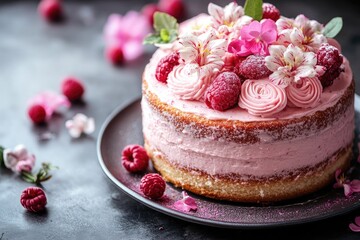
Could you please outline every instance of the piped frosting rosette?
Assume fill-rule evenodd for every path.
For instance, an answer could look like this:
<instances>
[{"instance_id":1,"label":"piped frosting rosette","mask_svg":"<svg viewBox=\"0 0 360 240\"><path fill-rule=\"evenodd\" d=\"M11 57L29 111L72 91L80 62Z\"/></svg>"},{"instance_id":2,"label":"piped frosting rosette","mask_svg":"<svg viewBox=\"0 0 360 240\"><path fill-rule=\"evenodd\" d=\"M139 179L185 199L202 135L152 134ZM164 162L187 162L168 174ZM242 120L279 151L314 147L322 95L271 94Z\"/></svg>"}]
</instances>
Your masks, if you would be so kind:
<instances>
[{"instance_id":1,"label":"piped frosting rosette","mask_svg":"<svg viewBox=\"0 0 360 240\"><path fill-rule=\"evenodd\" d=\"M267 80L247 80L242 84L241 91L241 95L239 101L239 106L244 109L245 109L251 114L256 116L267 117L271 116L279 112L285 108L287 104L287 99L285 91L283 88Z\"/></svg>"},{"instance_id":2,"label":"piped frosting rosette","mask_svg":"<svg viewBox=\"0 0 360 240\"><path fill-rule=\"evenodd\" d=\"M210 84L213 74L214 69L211 65L201 66L195 63L189 64L181 64L175 67L168 77L167 84L171 92L173 92L179 99L186 100L199 100L203 97L204 93Z\"/></svg>"},{"instance_id":3,"label":"piped frosting rosette","mask_svg":"<svg viewBox=\"0 0 360 240\"><path fill-rule=\"evenodd\" d=\"M317 77L312 77L314 78L306 78L302 79L297 83L293 82L286 88L286 92L288 100L288 105L294 107L308 108L317 106L320 100L323 89L323 88L320 81L319 81Z\"/></svg>"}]
</instances>

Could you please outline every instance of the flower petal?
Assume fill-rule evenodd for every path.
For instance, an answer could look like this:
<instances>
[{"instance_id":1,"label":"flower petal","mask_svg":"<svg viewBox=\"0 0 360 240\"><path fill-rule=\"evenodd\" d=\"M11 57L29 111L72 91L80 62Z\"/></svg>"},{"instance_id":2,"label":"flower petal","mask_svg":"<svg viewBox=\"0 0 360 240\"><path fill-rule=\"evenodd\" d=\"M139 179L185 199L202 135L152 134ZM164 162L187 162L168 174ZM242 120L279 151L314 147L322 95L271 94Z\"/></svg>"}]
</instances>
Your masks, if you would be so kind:
<instances>
[{"instance_id":1,"label":"flower petal","mask_svg":"<svg viewBox=\"0 0 360 240\"><path fill-rule=\"evenodd\" d=\"M51 117L53 113L61 107L65 107L68 108L72 105L71 104L67 98L63 95L61 95L57 93L49 91L45 91L40 93L31 99L29 101L29 105L33 105L38 104L44 107L46 114L47 118Z\"/></svg>"},{"instance_id":2,"label":"flower petal","mask_svg":"<svg viewBox=\"0 0 360 240\"><path fill-rule=\"evenodd\" d=\"M358 225L353 224L355 223L351 223L350 222L349 227L353 232L360 232L360 226Z\"/></svg>"},{"instance_id":3,"label":"flower petal","mask_svg":"<svg viewBox=\"0 0 360 240\"><path fill-rule=\"evenodd\" d=\"M129 61L133 60L139 57L143 52L143 43L137 40L129 40L131 41L127 41L123 46L122 49L124 56L125 59Z\"/></svg>"}]
</instances>

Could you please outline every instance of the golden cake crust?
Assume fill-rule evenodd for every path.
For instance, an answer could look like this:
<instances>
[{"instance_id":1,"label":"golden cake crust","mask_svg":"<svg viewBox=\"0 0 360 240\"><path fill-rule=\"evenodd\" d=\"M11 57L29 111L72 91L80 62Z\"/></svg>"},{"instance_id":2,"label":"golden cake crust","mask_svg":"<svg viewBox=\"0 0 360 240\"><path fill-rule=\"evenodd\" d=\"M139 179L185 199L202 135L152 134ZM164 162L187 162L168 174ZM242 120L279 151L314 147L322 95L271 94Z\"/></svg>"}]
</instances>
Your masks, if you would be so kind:
<instances>
[{"instance_id":1,"label":"golden cake crust","mask_svg":"<svg viewBox=\"0 0 360 240\"><path fill-rule=\"evenodd\" d=\"M334 181L334 172L338 169L346 170L349 166L352 158L352 144L340 150L323 162L310 169L308 168L291 175L287 175L282 178L278 176L270 177L266 179L253 179L244 181L232 176L228 177L224 176L211 176L195 169L187 169L171 164L164 155L160 154L158 149L156 155L145 138L145 147L152 161L154 168L163 176L166 181L170 182L176 186L200 195L220 200L236 201L241 202L270 202L287 200L311 193L320 189Z\"/></svg>"},{"instance_id":2,"label":"golden cake crust","mask_svg":"<svg viewBox=\"0 0 360 240\"><path fill-rule=\"evenodd\" d=\"M252 122L244 122L237 120L213 120L191 113L183 112L161 101L157 95L153 93L148 89L148 85L145 78L143 78L143 97L145 97L151 108L159 114L175 127L176 131L182 132L186 126L191 126L189 133L195 138L202 138L221 139L226 141L247 144L253 144L261 141L258 132L262 131L272 138L273 141L288 140L312 133L315 129L319 131L329 126L343 115L349 106L353 104L355 87L353 80L343 95L335 105L323 111L318 111L313 114L298 118L260 121Z\"/></svg>"}]
</instances>

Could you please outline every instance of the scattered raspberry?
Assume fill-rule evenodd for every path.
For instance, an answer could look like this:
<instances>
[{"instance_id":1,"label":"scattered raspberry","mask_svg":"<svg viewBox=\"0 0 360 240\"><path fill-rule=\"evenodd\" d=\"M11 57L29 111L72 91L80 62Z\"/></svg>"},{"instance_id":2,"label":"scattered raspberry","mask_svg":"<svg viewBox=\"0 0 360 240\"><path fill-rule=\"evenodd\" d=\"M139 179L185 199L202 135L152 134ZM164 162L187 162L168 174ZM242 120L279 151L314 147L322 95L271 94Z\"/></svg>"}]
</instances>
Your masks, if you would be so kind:
<instances>
[{"instance_id":1,"label":"scattered raspberry","mask_svg":"<svg viewBox=\"0 0 360 240\"><path fill-rule=\"evenodd\" d=\"M137 145L128 145L123 149L122 154L122 164L127 171L132 172L139 172L147 170L149 158L147 154L145 149L141 146Z\"/></svg>"},{"instance_id":2,"label":"scattered raspberry","mask_svg":"<svg viewBox=\"0 0 360 240\"><path fill-rule=\"evenodd\" d=\"M177 52L175 52L162 58L158 64L156 70L155 76L158 81L166 83L167 82L167 78L169 74L173 69L175 66L179 65L179 53Z\"/></svg>"},{"instance_id":3,"label":"scattered raspberry","mask_svg":"<svg viewBox=\"0 0 360 240\"><path fill-rule=\"evenodd\" d=\"M39 124L44 123L46 119L46 113L45 109L42 105L36 104L31 106L30 106L28 110L28 114L29 118L34 122L32 123Z\"/></svg>"},{"instance_id":4,"label":"scattered raspberry","mask_svg":"<svg viewBox=\"0 0 360 240\"><path fill-rule=\"evenodd\" d=\"M83 95L85 90L84 87L83 83L79 80L73 77L69 77L63 80L61 87L62 89L62 93L71 101L75 101L80 100Z\"/></svg>"},{"instance_id":5,"label":"scattered raspberry","mask_svg":"<svg viewBox=\"0 0 360 240\"><path fill-rule=\"evenodd\" d=\"M205 102L208 107L220 111L224 111L234 106L237 102L240 94L241 86L241 82L239 78L235 73L231 72L224 72L219 74L208 88L205 94Z\"/></svg>"},{"instance_id":6,"label":"scattered raspberry","mask_svg":"<svg viewBox=\"0 0 360 240\"><path fill-rule=\"evenodd\" d=\"M280 17L280 13L279 9L278 9L273 5L269 3L263 3L262 7L263 11L263 19L272 19L273 21L277 21Z\"/></svg>"},{"instance_id":7,"label":"scattered raspberry","mask_svg":"<svg viewBox=\"0 0 360 240\"><path fill-rule=\"evenodd\" d=\"M153 25L153 16L156 11L159 11L159 9L157 5L152 3L148 4L146 4L142 9L141 11L144 16L147 17L150 24Z\"/></svg>"},{"instance_id":8,"label":"scattered raspberry","mask_svg":"<svg viewBox=\"0 0 360 240\"><path fill-rule=\"evenodd\" d=\"M108 61L114 65L119 65L123 63L124 61L124 57L123 53L122 48L116 45L112 45L114 46L108 46L106 49L105 55Z\"/></svg>"},{"instance_id":9,"label":"scattered raspberry","mask_svg":"<svg viewBox=\"0 0 360 240\"><path fill-rule=\"evenodd\" d=\"M142 177L140 184L140 189L144 194L147 197L153 199L158 199L163 196L166 186L166 184L162 177L158 174L154 173L150 173Z\"/></svg>"},{"instance_id":10,"label":"scattered raspberry","mask_svg":"<svg viewBox=\"0 0 360 240\"><path fill-rule=\"evenodd\" d=\"M160 0L158 6L159 6L159 10L168 14L174 17L178 20L182 20L184 18L185 14L185 6L182 0Z\"/></svg>"},{"instance_id":11,"label":"scattered raspberry","mask_svg":"<svg viewBox=\"0 0 360 240\"><path fill-rule=\"evenodd\" d=\"M265 62L265 58L264 56L260 56L250 55L244 60L238 63L238 64L235 68L234 72L238 73L240 77L247 79L251 79L254 80L263 78L269 76L272 72L266 67Z\"/></svg>"},{"instance_id":12,"label":"scattered raspberry","mask_svg":"<svg viewBox=\"0 0 360 240\"><path fill-rule=\"evenodd\" d=\"M333 84L333 82L344 70L341 65L342 65L343 61L343 57L339 52L339 51L336 47L332 46L327 43L323 43L319 49L317 53L317 64L322 66L326 68L326 69L325 73L321 76L319 78L324 88L329 86Z\"/></svg>"},{"instance_id":13,"label":"scattered raspberry","mask_svg":"<svg viewBox=\"0 0 360 240\"><path fill-rule=\"evenodd\" d=\"M39 2L38 10L41 16L46 20L50 22L54 22L59 21L63 18L63 10L61 4L59 0L43 0Z\"/></svg>"},{"instance_id":14,"label":"scattered raspberry","mask_svg":"<svg viewBox=\"0 0 360 240\"><path fill-rule=\"evenodd\" d=\"M21 196L20 201L23 207L28 210L33 212L37 212L42 211L45 207L47 203L47 199L45 194L43 190L41 188L35 187L28 187L23 191Z\"/></svg>"}]
</instances>

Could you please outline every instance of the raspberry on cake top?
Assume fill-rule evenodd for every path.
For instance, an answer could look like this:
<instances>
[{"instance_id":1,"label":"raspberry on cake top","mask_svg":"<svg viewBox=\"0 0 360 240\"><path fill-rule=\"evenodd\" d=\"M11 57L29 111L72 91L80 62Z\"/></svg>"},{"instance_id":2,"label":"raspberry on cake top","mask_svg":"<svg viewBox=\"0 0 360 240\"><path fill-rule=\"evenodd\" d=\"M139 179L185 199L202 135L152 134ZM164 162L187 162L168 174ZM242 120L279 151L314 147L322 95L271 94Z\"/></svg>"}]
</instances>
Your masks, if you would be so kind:
<instances>
[{"instance_id":1,"label":"raspberry on cake top","mask_svg":"<svg viewBox=\"0 0 360 240\"><path fill-rule=\"evenodd\" d=\"M207 14L201 14L179 25L168 16L164 16L160 13L155 14L155 27L157 19L169 21L163 29L157 28L159 38L155 41L160 47L147 68L153 68L155 63L155 77L160 83L149 83L148 87L167 103L175 99L178 108L184 111L192 111L210 118L224 118L236 115L243 115L238 120L258 121L269 119L300 117L310 113L325 109L337 101L352 81L352 75L348 62L341 54L340 45L332 38L340 31L342 24L341 18L334 18L325 26L302 15L292 18L281 16L279 11L274 5L267 3L260 5L261 9L240 6L235 1L223 8L210 2ZM344 89L333 95L333 89Z\"/></svg>"}]
</instances>

